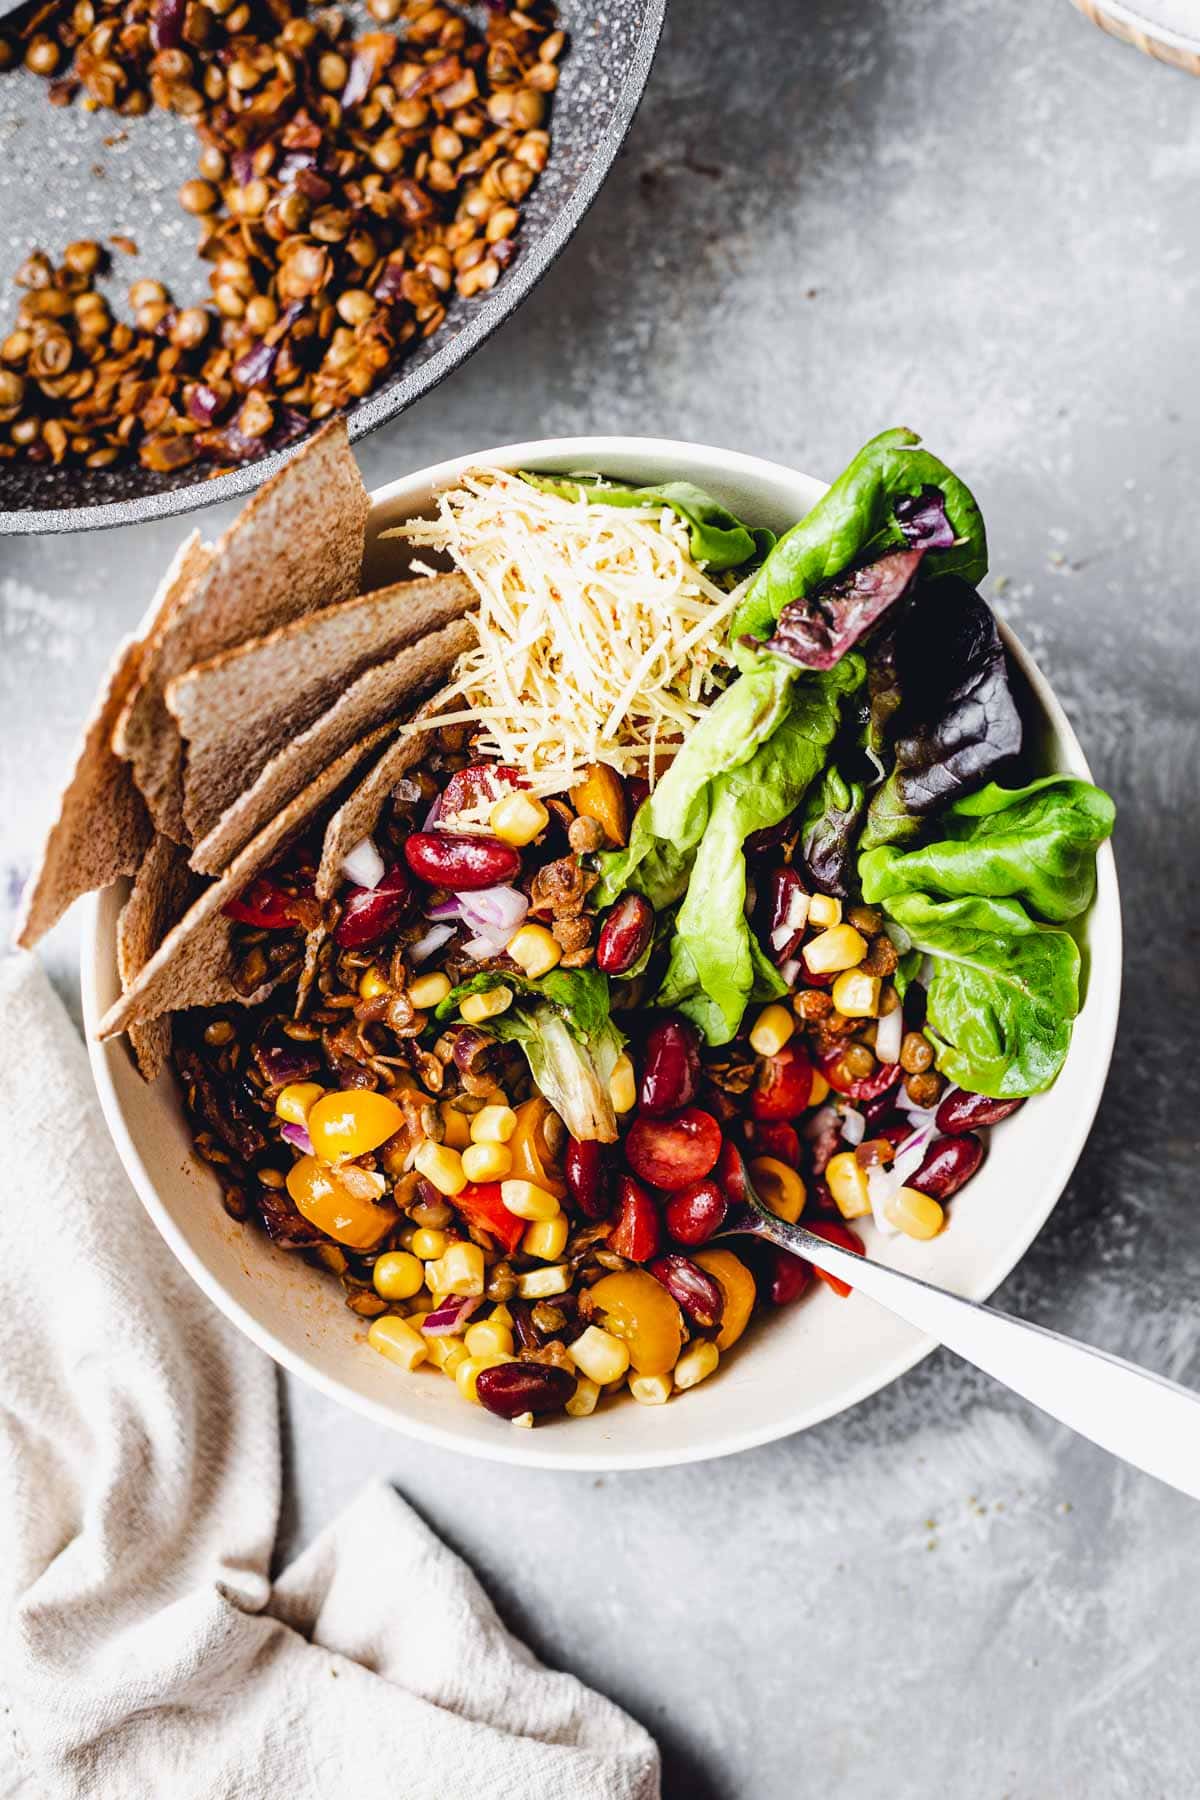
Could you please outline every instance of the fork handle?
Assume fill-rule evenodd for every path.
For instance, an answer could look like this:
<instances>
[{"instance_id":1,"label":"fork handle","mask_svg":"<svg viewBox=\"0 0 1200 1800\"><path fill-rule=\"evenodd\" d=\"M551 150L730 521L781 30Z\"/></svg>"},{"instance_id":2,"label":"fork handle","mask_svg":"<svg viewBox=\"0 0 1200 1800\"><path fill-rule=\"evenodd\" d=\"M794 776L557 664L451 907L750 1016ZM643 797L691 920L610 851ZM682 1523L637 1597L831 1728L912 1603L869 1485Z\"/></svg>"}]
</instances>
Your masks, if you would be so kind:
<instances>
[{"instance_id":1,"label":"fork handle","mask_svg":"<svg viewBox=\"0 0 1200 1800\"><path fill-rule=\"evenodd\" d=\"M1079 1341L948 1292L921 1279L827 1243L800 1226L758 1216L752 1232L840 1278L1074 1430L1120 1458L1194 1498L1200 1498L1200 1395L1181 1385Z\"/></svg>"}]
</instances>

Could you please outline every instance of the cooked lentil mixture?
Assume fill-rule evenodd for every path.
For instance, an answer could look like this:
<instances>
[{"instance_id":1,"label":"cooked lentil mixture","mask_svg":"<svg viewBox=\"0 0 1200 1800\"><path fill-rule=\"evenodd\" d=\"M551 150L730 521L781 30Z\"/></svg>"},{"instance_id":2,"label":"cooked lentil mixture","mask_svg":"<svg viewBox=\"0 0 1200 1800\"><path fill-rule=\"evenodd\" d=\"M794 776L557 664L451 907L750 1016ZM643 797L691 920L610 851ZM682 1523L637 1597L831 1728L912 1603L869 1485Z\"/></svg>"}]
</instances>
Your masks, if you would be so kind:
<instances>
[{"instance_id":1,"label":"cooked lentil mixture","mask_svg":"<svg viewBox=\"0 0 1200 1800\"><path fill-rule=\"evenodd\" d=\"M544 1414L586 1415L617 1389L655 1405L709 1377L758 1313L795 1302L816 1276L842 1295L847 1286L788 1253L743 1237L713 1243L748 1182L775 1213L860 1253L859 1219L926 1240L943 1229L946 1205L984 1159L983 1131L1022 1105L952 1089L934 1069L918 981L897 992L897 956L880 912L814 891L799 874L795 820L749 846L753 917L789 987L788 998L748 1012L742 1034L713 1050L682 1015L646 1009L660 955L650 903L631 891L600 915L593 905L596 853L623 846L646 784L595 764L569 795L534 798L513 769L476 760L466 726L443 726L425 758L400 781L367 849L371 886L347 881L325 909L312 894L319 832L232 903L247 994L273 970L281 980L265 1007L231 1006L177 1016L175 1057L200 1152L217 1172L232 1216L257 1221L276 1245L333 1271L373 1348L406 1370L441 1370L468 1400L523 1425ZM615 1056L591 1046L607 1091L590 1099L596 1135L578 1138L533 1079L514 1021L534 980L630 976L611 981ZM321 944L306 999L296 989L314 927Z\"/></svg>"},{"instance_id":2,"label":"cooked lentil mixture","mask_svg":"<svg viewBox=\"0 0 1200 1800\"><path fill-rule=\"evenodd\" d=\"M34 250L15 277L22 292L13 328L0 340L0 458L101 468L135 458L156 472L202 465L216 471L275 450L378 385L409 345L439 330L452 292L467 298L490 291L516 254L522 205L549 155L548 111L565 42L549 0L489 0L485 31L436 0L367 0L375 28L356 38L338 7L306 9L300 0L52 0L28 8L0 32L0 71L22 65L48 81L50 101L136 118L157 107L193 121L198 141L197 174L180 188L179 204L198 221L198 256L211 265L207 298L174 297L152 276L132 281L129 319L115 319L95 281L138 246L128 238L68 243L58 259Z\"/></svg>"}]
</instances>

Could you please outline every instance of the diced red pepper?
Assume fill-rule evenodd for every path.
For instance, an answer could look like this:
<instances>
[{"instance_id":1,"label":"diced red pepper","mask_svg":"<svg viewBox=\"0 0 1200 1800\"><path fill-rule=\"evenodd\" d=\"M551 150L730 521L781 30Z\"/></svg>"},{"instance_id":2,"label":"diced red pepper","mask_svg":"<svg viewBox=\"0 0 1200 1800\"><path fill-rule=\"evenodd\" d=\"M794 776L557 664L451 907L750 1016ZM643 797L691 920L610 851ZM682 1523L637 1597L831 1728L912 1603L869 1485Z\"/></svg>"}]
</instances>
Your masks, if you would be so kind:
<instances>
[{"instance_id":1,"label":"diced red pepper","mask_svg":"<svg viewBox=\"0 0 1200 1800\"><path fill-rule=\"evenodd\" d=\"M526 1222L513 1214L503 1205L500 1182L470 1184L454 1197L452 1203L469 1223L489 1233L507 1253L512 1254L517 1250L526 1229Z\"/></svg>"},{"instance_id":2,"label":"diced red pepper","mask_svg":"<svg viewBox=\"0 0 1200 1800\"><path fill-rule=\"evenodd\" d=\"M617 1182L618 1206L615 1224L606 1241L608 1249L635 1262L643 1263L658 1254L662 1243L662 1228L657 1206L651 1196L641 1184L628 1175L622 1175Z\"/></svg>"},{"instance_id":3,"label":"diced red pepper","mask_svg":"<svg viewBox=\"0 0 1200 1800\"><path fill-rule=\"evenodd\" d=\"M298 897L288 893L264 875L254 881L238 896L227 902L222 910L230 919L264 930L291 929L298 921Z\"/></svg>"},{"instance_id":4,"label":"diced red pepper","mask_svg":"<svg viewBox=\"0 0 1200 1800\"><path fill-rule=\"evenodd\" d=\"M805 1226L814 1236L860 1256L865 1256L865 1246L856 1233L842 1222L825 1219L805 1220ZM852 1291L851 1286L840 1278L810 1264L811 1271L816 1278L826 1283L834 1292L843 1297L848 1296Z\"/></svg>"},{"instance_id":5,"label":"diced red pepper","mask_svg":"<svg viewBox=\"0 0 1200 1800\"><path fill-rule=\"evenodd\" d=\"M788 1044L774 1056L764 1059L763 1067L750 1096L750 1110L754 1119L764 1121L787 1121L799 1116L808 1106L812 1090L813 1068L806 1055L793 1044Z\"/></svg>"},{"instance_id":6,"label":"diced red pepper","mask_svg":"<svg viewBox=\"0 0 1200 1800\"><path fill-rule=\"evenodd\" d=\"M752 1144L753 1154L773 1156L793 1168L798 1168L800 1160L800 1140L797 1132L793 1126L783 1121L757 1121L753 1127Z\"/></svg>"},{"instance_id":7,"label":"diced red pepper","mask_svg":"<svg viewBox=\"0 0 1200 1800\"><path fill-rule=\"evenodd\" d=\"M880 1064L870 1076L849 1080L840 1072L841 1051L836 1051L819 1058L821 1070L832 1089L857 1102L864 1102L876 1099L885 1093L901 1079L903 1072L901 1063Z\"/></svg>"}]
</instances>

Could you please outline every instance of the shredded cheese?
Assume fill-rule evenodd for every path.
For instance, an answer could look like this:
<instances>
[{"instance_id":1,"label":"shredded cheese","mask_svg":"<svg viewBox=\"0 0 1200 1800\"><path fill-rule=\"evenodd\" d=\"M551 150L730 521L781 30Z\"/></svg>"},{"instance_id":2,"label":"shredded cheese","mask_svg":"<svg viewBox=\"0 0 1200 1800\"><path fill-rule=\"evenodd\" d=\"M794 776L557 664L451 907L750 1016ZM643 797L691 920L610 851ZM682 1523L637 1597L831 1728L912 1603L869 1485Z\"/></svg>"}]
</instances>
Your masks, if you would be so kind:
<instances>
[{"instance_id":1,"label":"shredded cheese","mask_svg":"<svg viewBox=\"0 0 1200 1800\"><path fill-rule=\"evenodd\" d=\"M436 716L444 723L470 723L478 728L477 751L522 769L535 793L556 793L577 783L590 763L604 762L624 773L655 774L728 680L731 671L722 649L725 627L741 592L717 586L691 558L688 530L670 509L622 509L548 495L504 470L476 467L438 498L437 518L410 521L392 534L449 553L479 593L478 642L460 656Z\"/></svg>"}]
</instances>

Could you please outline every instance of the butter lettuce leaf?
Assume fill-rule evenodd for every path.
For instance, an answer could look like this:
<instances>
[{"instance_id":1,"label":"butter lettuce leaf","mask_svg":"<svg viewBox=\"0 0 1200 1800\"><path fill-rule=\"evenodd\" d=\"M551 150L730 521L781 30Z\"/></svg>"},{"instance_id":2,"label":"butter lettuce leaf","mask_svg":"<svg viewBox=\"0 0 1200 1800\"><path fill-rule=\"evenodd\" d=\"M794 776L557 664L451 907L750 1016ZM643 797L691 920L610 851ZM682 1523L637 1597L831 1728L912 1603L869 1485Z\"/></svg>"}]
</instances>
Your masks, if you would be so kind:
<instances>
[{"instance_id":1,"label":"butter lettuce leaf","mask_svg":"<svg viewBox=\"0 0 1200 1800\"><path fill-rule=\"evenodd\" d=\"M739 568L766 555L775 542L775 534L766 528L750 528L701 488L687 481L673 481L647 487L625 487L595 475L553 476L521 471L522 479L542 491L567 499L630 509L669 507L689 528L691 556L713 574Z\"/></svg>"}]
</instances>

